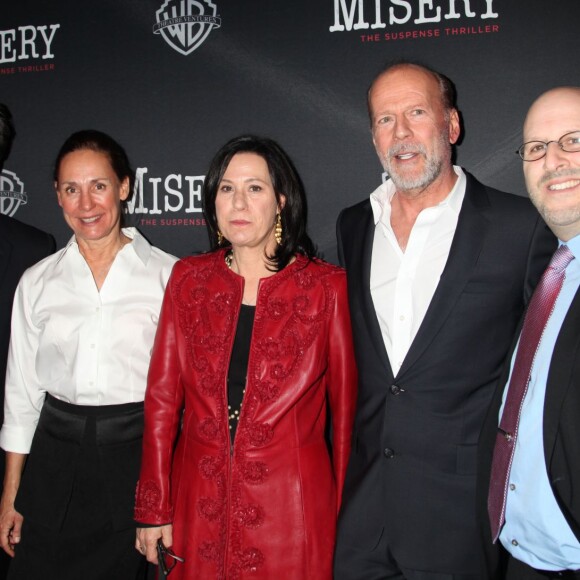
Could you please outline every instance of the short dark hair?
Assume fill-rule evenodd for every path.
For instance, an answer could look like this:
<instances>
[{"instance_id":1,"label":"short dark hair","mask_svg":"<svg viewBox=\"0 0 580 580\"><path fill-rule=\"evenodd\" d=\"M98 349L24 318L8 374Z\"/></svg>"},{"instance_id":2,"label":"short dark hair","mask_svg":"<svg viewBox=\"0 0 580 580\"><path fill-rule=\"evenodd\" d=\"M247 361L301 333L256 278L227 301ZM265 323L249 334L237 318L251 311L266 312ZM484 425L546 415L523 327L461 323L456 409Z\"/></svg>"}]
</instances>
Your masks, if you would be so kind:
<instances>
[{"instance_id":1,"label":"short dark hair","mask_svg":"<svg viewBox=\"0 0 580 580\"><path fill-rule=\"evenodd\" d=\"M439 85L440 91L441 103L447 115L451 110L456 109L456 90L452 81L445 75L418 61L404 60L400 59L388 62L378 73L371 82L367 91L367 104L369 117L372 125L372 114L370 102L370 93L375 83L380 77L389 72L398 68L403 68L407 67L420 69L433 76Z\"/></svg>"},{"instance_id":2,"label":"short dark hair","mask_svg":"<svg viewBox=\"0 0 580 580\"><path fill-rule=\"evenodd\" d=\"M117 177L121 182L129 177L129 194L126 200L121 204L124 205L131 197L135 179L135 174L130 164L127 154L121 145L110 136L100 131L89 129L76 132L69 136L60 149L55 160L53 174L54 181L57 182L60 168L63 158L70 153L82 150L89 150L101 153L107 156L110 162L111 166Z\"/></svg>"},{"instance_id":3,"label":"short dark hair","mask_svg":"<svg viewBox=\"0 0 580 580\"><path fill-rule=\"evenodd\" d=\"M4 162L8 157L10 152L13 140L16 134L11 113L7 106L4 104L0 103L0 170Z\"/></svg>"},{"instance_id":4,"label":"short dark hair","mask_svg":"<svg viewBox=\"0 0 580 580\"><path fill-rule=\"evenodd\" d=\"M203 209L207 225L211 248L216 249L221 246L227 246L231 244L226 238L219 244L218 237L218 228L215 203L219 185L232 158L238 153L253 153L260 156L266 161L276 197L279 202L282 194L285 198L285 204L280 213L283 231L281 243L277 245L274 255L266 256L275 271L279 271L285 267L296 253L300 253L310 258L314 257L316 253L314 245L306 231L307 217L307 206L304 186L294 165L287 153L272 139L251 135L243 135L231 139L216 153L211 162L203 185Z\"/></svg>"}]
</instances>

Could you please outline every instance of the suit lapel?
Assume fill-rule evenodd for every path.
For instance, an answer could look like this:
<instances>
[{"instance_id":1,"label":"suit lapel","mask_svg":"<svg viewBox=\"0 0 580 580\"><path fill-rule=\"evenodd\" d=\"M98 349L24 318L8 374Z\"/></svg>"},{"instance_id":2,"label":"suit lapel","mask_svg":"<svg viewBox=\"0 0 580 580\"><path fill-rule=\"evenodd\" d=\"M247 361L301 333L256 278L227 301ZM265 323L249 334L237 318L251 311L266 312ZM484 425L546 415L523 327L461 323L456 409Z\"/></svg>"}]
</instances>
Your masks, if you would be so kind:
<instances>
[{"instance_id":1,"label":"suit lapel","mask_svg":"<svg viewBox=\"0 0 580 580\"><path fill-rule=\"evenodd\" d=\"M478 260L485 237L489 228L489 221L485 214L489 204L489 199L484 187L470 175L466 173L467 181L465 196L459 216L449 255L438 285L416 336L404 360L398 376L402 375L407 371L429 346L446 320L464 289Z\"/></svg>"},{"instance_id":2,"label":"suit lapel","mask_svg":"<svg viewBox=\"0 0 580 580\"><path fill-rule=\"evenodd\" d=\"M561 414L561 409L568 390L573 382L573 372L574 366L572 362L580 353L580 334L578 330L580 326L580 287L576 293L565 318L554 347L547 380L544 408L543 434L546 457L549 457L554 446Z\"/></svg>"},{"instance_id":3,"label":"suit lapel","mask_svg":"<svg viewBox=\"0 0 580 580\"><path fill-rule=\"evenodd\" d=\"M376 351L377 356L383 363L386 371L389 377L393 378L393 373L385 346L376 312L372 298L370 286L370 279L372 256L375 228L372 211L369 206L366 223L364 229L364 236L362 240L362 249L361 253L362 259L360 265L361 270L357 279L362 280L362 297L361 304L373 347Z\"/></svg>"}]
</instances>

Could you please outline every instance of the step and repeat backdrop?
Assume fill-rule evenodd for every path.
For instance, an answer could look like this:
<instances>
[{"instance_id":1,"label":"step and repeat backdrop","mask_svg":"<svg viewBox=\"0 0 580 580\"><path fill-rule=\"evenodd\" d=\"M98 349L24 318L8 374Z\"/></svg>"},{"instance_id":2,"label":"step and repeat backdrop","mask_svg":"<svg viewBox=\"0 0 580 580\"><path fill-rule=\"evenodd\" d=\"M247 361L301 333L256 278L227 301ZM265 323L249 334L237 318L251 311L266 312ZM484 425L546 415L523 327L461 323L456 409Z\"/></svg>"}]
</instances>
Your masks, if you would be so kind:
<instances>
[{"instance_id":1,"label":"step and repeat backdrop","mask_svg":"<svg viewBox=\"0 0 580 580\"><path fill-rule=\"evenodd\" d=\"M275 138L291 154L305 183L309 202L309 230L323 256L336 261L335 220L341 209L364 198L382 181L382 169L373 150L366 109L366 89L377 71L390 59L417 59L447 74L456 84L463 123L463 137L456 151L456 160L487 184L525 196L521 165L514 152L521 142L521 127L527 107L542 92L556 85L580 85L579 0L60 0L54 2L3 0L0 10L0 98L12 111L18 135L0 178L0 211L52 233L61 247L71 236L58 207L51 180L53 160L62 142L74 131L90 127L109 133L126 148L138 177L128 217L154 244L180 257L207 249L208 243L201 207L201 189L208 164L216 150L231 137L247 132Z\"/></svg>"}]
</instances>

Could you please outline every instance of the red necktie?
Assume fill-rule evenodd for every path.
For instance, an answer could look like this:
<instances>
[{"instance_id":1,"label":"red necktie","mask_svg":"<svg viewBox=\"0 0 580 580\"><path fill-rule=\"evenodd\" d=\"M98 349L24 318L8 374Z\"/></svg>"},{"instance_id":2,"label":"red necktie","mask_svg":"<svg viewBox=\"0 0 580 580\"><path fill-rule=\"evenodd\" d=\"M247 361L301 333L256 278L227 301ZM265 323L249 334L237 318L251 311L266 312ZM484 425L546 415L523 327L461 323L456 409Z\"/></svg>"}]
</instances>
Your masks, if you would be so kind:
<instances>
[{"instance_id":1,"label":"red necktie","mask_svg":"<svg viewBox=\"0 0 580 580\"><path fill-rule=\"evenodd\" d=\"M488 508L493 543L497 540L504 522L508 482L517 437L519 420L522 406L528 387L532 365L545 327L552 312L565 277L565 269L574 256L566 245L562 245L555 253L548 267L544 273L532 297L526 313L502 415L496 438L492 463L488 503Z\"/></svg>"}]
</instances>

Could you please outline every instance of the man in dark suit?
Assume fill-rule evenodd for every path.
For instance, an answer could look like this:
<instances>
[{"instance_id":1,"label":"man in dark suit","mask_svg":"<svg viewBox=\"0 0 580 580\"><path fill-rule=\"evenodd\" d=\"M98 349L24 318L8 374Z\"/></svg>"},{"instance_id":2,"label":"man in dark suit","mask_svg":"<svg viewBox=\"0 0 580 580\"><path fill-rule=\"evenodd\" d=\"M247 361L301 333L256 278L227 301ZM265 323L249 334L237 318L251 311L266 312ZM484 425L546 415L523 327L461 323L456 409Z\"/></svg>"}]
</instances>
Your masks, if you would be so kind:
<instances>
[{"instance_id":1,"label":"man in dark suit","mask_svg":"<svg viewBox=\"0 0 580 580\"><path fill-rule=\"evenodd\" d=\"M3 398L4 380L9 342L12 305L15 290L21 275L27 268L53 252L55 248L55 242L52 236L40 230L4 215L0 213L0 302L1 306L0 311L0 394L1 398L0 413L0 425L3 421ZM0 103L0 172L9 153L15 133L10 112L6 106Z\"/></svg>"},{"instance_id":2,"label":"man in dark suit","mask_svg":"<svg viewBox=\"0 0 580 580\"><path fill-rule=\"evenodd\" d=\"M55 251L55 241L49 234L0 213L0 353L1 399L3 403L3 389L10 332L10 323L14 293L21 275L30 266ZM0 425L3 420L3 404L0 407Z\"/></svg>"},{"instance_id":3,"label":"man in dark suit","mask_svg":"<svg viewBox=\"0 0 580 580\"><path fill-rule=\"evenodd\" d=\"M452 163L452 147L460 137L460 119L454 104L454 86L445 76L413 63L399 63L386 68L372 83L367 97L374 145L390 179L371 194L370 199L343 211L337 225L340 261L347 268L352 322L359 373L359 395L351 455L339 521L335 567L335 579L362 580L405 578L416 580L479 579L483 549L475 521L476 446L480 429L518 320L556 242L527 199L492 190Z\"/></svg>"},{"instance_id":4,"label":"man in dark suit","mask_svg":"<svg viewBox=\"0 0 580 580\"><path fill-rule=\"evenodd\" d=\"M53 252L55 248L55 242L52 236L33 227L22 223L10 217L0 214L0 424L3 424L4 410L4 383L10 334L10 323L14 293L19 280L22 274L27 268ZM0 103L0 172L9 153L15 133L10 112L6 106ZM4 578L10 558L3 551L0 555L0 578ZM0 473L4 475L4 453L0 451Z\"/></svg>"},{"instance_id":5,"label":"man in dark suit","mask_svg":"<svg viewBox=\"0 0 580 580\"><path fill-rule=\"evenodd\" d=\"M580 88L564 87L549 91L538 98L529 110L524 126L524 144L519 149L530 198L559 241L559 247L535 293L518 333L485 421L480 442L480 473L481 493L477 493L481 521L489 552L489 577L504 574L508 580L528 580L551 578L580 578L580 216ZM492 541L501 547L492 551Z\"/></svg>"}]
</instances>

